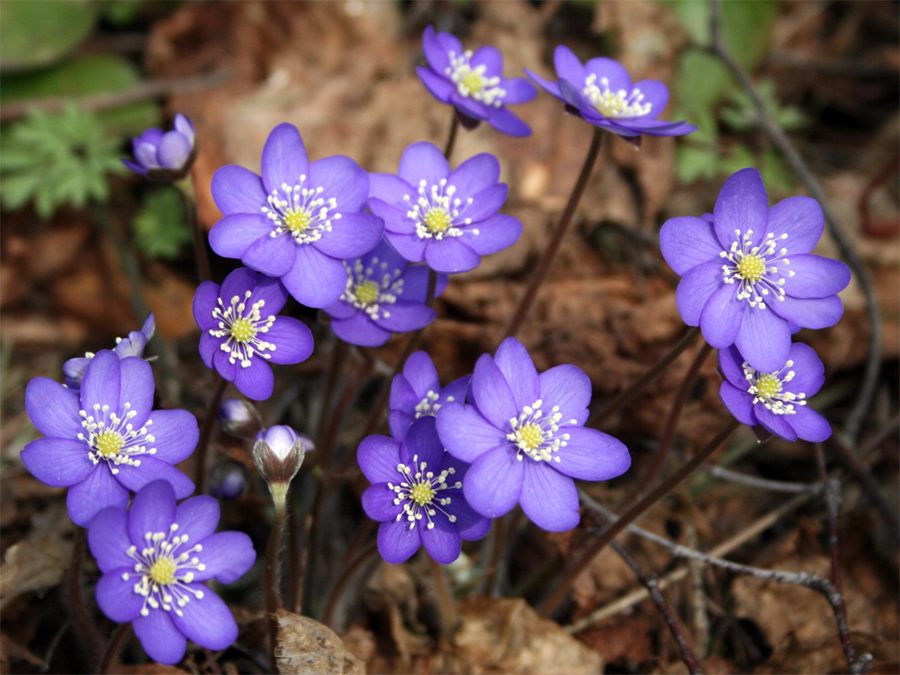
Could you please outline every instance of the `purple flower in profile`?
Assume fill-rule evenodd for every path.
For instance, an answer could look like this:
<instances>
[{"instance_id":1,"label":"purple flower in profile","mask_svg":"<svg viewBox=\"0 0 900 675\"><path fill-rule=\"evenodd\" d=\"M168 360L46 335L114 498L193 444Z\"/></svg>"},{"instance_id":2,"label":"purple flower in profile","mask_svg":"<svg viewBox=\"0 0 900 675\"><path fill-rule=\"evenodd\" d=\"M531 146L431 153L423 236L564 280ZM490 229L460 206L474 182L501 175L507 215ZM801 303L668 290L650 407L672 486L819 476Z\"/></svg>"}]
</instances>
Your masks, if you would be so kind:
<instances>
[{"instance_id":1,"label":"purple flower in profile","mask_svg":"<svg viewBox=\"0 0 900 675\"><path fill-rule=\"evenodd\" d=\"M668 87L658 80L646 79L633 83L626 69L617 61L604 57L594 58L582 64L569 48L561 45L556 48L554 60L558 80L549 81L526 69L526 73L542 88L565 103L567 111L582 118L591 124L623 137L638 137L644 134L655 136L676 136L692 133L698 127L684 122L670 122L657 119L666 106L669 96Z\"/></svg>"},{"instance_id":2,"label":"purple flower in profile","mask_svg":"<svg viewBox=\"0 0 900 675\"><path fill-rule=\"evenodd\" d=\"M300 321L290 317L276 316L287 300L287 293L280 281L240 267L227 276L221 287L210 280L199 285L193 301L194 318L202 331L199 348L204 365L214 369L226 380L234 383L246 397L256 400L266 400L273 392L274 377L269 363L284 364L298 363L308 358L314 348L311 331Z\"/></svg>"},{"instance_id":3,"label":"purple flower in profile","mask_svg":"<svg viewBox=\"0 0 900 675\"><path fill-rule=\"evenodd\" d=\"M497 212L506 201L509 186L499 182L500 164L494 156L484 153L471 157L452 172L447 160L436 146L428 142L418 142L407 147L401 157L398 174L371 174L369 204L371 211L385 220L385 236L399 253L410 262L425 262L435 271L447 273L465 272L477 267L481 260L480 256L497 252L510 246L520 237L523 227L518 219Z\"/></svg>"},{"instance_id":4,"label":"purple flower in profile","mask_svg":"<svg viewBox=\"0 0 900 675\"><path fill-rule=\"evenodd\" d=\"M720 395L725 405L738 421L749 426L761 425L770 432L788 441L795 441L799 438L811 442L821 442L830 437L832 432L830 425L822 416L807 405L808 398L820 390L825 380L823 364L811 347L802 343L792 343L787 361L776 372L760 372L750 366L735 346L719 351L720 368L725 379L720 388Z\"/></svg>"},{"instance_id":5,"label":"purple flower in profile","mask_svg":"<svg viewBox=\"0 0 900 675\"><path fill-rule=\"evenodd\" d=\"M155 319L151 311L140 331L131 331L126 338L116 338L116 344L114 351L121 359L130 356L141 357L148 341L152 338L155 332ZM62 369L65 376L64 382L67 387L77 391L80 387L87 367L94 355L94 352L86 352L84 357L77 357L67 360L63 365Z\"/></svg>"},{"instance_id":6,"label":"purple flower in profile","mask_svg":"<svg viewBox=\"0 0 900 675\"><path fill-rule=\"evenodd\" d=\"M705 340L716 349L724 349L734 344L753 368L768 373L778 371L788 359L792 333L802 328L825 328L833 325L842 317L843 307L838 294L850 281L850 271L843 262L811 254L823 231L824 221L821 207L814 199L802 196L787 198L769 209L767 194L758 171L748 167L732 175L724 184L717 198L713 218L679 217L667 220L660 231L660 243L663 256L675 272L682 276L676 295L677 308L686 324L700 327Z\"/></svg>"},{"instance_id":7,"label":"purple flower in profile","mask_svg":"<svg viewBox=\"0 0 900 675\"><path fill-rule=\"evenodd\" d=\"M470 404L446 403L437 414L437 429L443 445L455 458L472 463L463 483L463 491L470 505L480 514L492 518L502 516L519 503L526 514L536 525L551 532L573 529L579 522L579 501L574 479L594 481L611 479L625 473L631 462L627 448L618 440L597 430L583 427L592 393L590 380L582 370L572 365L560 365L538 374L526 349L514 338L507 338L499 347L494 358L484 353L477 362L469 389Z\"/></svg>"},{"instance_id":8,"label":"purple flower in profile","mask_svg":"<svg viewBox=\"0 0 900 675\"><path fill-rule=\"evenodd\" d=\"M434 417L424 417L412 425L402 442L386 436L370 436L361 443L358 450L358 462L364 474L373 484L362 495L362 506L370 518L381 523L377 539L379 552L386 561L395 564L406 561L423 545L430 556L439 563L448 564L456 560L461 553L461 540L478 540L490 529L490 520L479 515L468 505L461 489L468 466L450 455L443 448L436 432Z\"/></svg>"},{"instance_id":9,"label":"purple flower in profile","mask_svg":"<svg viewBox=\"0 0 900 675\"><path fill-rule=\"evenodd\" d=\"M389 404L389 424L392 436L398 440L403 440L407 431L416 420L424 416L435 416L442 406L451 402L464 402L471 376L467 375L454 381L442 389L439 381L437 372L428 354L422 350L411 354L404 365L403 372L396 375L391 384Z\"/></svg>"},{"instance_id":10,"label":"purple flower in profile","mask_svg":"<svg viewBox=\"0 0 900 675\"><path fill-rule=\"evenodd\" d=\"M530 127L509 111L505 105L524 103L536 98L537 91L526 78L514 78L508 79L503 77L503 57L500 51L492 46L483 46L475 52L464 50L459 40L450 33L436 33L432 26L428 26L423 35L423 50L429 67L417 67L416 71L428 91L441 102L454 106L459 113L476 124L483 120L499 131L514 136L522 137L531 135Z\"/></svg>"},{"instance_id":11,"label":"purple flower in profile","mask_svg":"<svg viewBox=\"0 0 900 675\"><path fill-rule=\"evenodd\" d=\"M334 156L310 162L299 131L293 125L285 123L275 127L267 139L262 156L262 177L236 165L223 166L214 173L211 187L214 200L224 216L209 232L211 248L220 256L240 259L246 266L280 280L295 299L308 307L321 308L337 302L346 287L346 274L342 260L361 256L373 249L382 238L384 227L380 218L364 212L369 191L369 175L349 157Z\"/></svg>"},{"instance_id":12,"label":"purple flower in profile","mask_svg":"<svg viewBox=\"0 0 900 675\"><path fill-rule=\"evenodd\" d=\"M384 240L372 251L358 259L343 261L347 274L346 288L339 301L322 310L333 318L331 325L336 335L346 342L360 346L377 347L387 342L393 332L409 332L425 327L436 317L436 311L426 305L428 280L428 268L424 266L410 267L407 261L395 251L388 241ZM439 296L447 288L448 278L442 274L438 276L435 296Z\"/></svg>"},{"instance_id":13,"label":"purple flower in profile","mask_svg":"<svg viewBox=\"0 0 900 675\"><path fill-rule=\"evenodd\" d=\"M133 138L133 149L135 161L121 160L128 168L152 180L171 181L183 178L189 170L196 156L195 133L193 125L189 118L180 113L175 115L174 130L165 132L158 128L147 129L140 137Z\"/></svg>"},{"instance_id":14,"label":"purple flower in profile","mask_svg":"<svg viewBox=\"0 0 900 675\"><path fill-rule=\"evenodd\" d=\"M98 512L109 506L124 508L128 502L129 491L136 492L152 481L161 479L170 482L179 498L190 496L194 489L193 482L173 465L187 458L195 448L199 435L196 417L184 410L152 410L155 387L151 366L139 357L120 358L112 351L102 350L89 361L79 393L47 378L37 377L26 388L26 408L33 425L46 437L29 443L22 451L21 457L27 469L41 482L56 487L69 487L67 502L70 517L76 524L87 527Z\"/></svg>"},{"instance_id":15,"label":"purple flower in profile","mask_svg":"<svg viewBox=\"0 0 900 675\"><path fill-rule=\"evenodd\" d=\"M148 655L157 662L172 665L183 659L188 639L210 650L225 650L238 636L237 624L228 606L202 582L213 579L224 584L233 583L252 567L257 555L247 534L234 531L214 533L220 517L218 502L213 497L197 496L176 506L176 494L166 481L154 481L135 494L130 510L117 506L102 510L91 523L88 533L88 544L102 574L96 589L97 603L107 617L118 623L132 622L134 631Z\"/></svg>"}]
</instances>

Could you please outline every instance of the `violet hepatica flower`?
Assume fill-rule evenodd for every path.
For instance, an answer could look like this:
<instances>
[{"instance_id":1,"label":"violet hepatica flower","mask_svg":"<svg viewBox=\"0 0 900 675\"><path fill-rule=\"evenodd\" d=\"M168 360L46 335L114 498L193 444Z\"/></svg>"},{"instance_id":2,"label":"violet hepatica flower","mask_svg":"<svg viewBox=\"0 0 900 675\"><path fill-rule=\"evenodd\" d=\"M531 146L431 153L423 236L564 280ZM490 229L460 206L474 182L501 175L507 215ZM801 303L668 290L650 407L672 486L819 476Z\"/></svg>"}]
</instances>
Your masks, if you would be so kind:
<instances>
[{"instance_id":1,"label":"violet hepatica flower","mask_svg":"<svg viewBox=\"0 0 900 675\"><path fill-rule=\"evenodd\" d=\"M334 156L310 162L297 127L284 123L274 128L267 139L262 155L262 177L234 164L216 170L211 187L215 202L225 216L210 230L209 239L212 249L222 257L238 258L248 267L281 280L291 295L305 306L320 308L336 303L345 289L346 275L342 260L361 256L373 249L381 240L384 227L380 218L364 212L369 191L369 175L349 157Z\"/></svg>"},{"instance_id":2,"label":"violet hepatica flower","mask_svg":"<svg viewBox=\"0 0 900 675\"><path fill-rule=\"evenodd\" d=\"M196 155L196 139L193 125L189 118L180 113L175 116L173 131L165 132L158 128L147 129L140 137L133 138L133 149L135 161L121 160L128 168L152 180L173 181L184 177L188 173Z\"/></svg>"},{"instance_id":3,"label":"violet hepatica flower","mask_svg":"<svg viewBox=\"0 0 900 675\"><path fill-rule=\"evenodd\" d=\"M22 450L21 457L27 469L41 482L56 487L69 487L67 502L70 517L78 525L86 527L100 510L110 506L124 508L128 502L129 491L136 492L152 481L161 479L170 482L179 498L188 497L194 490L193 482L173 465L187 458L196 446L199 434L196 418L185 410L152 410L155 386L151 366L139 357L120 358L112 351L102 350L89 361L79 393L47 378L37 377L26 388L26 409L34 425L45 437L30 443Z\"/></svg>"},{"instance_id":4,"label":"violet hepatica flower","mask_svg":"<svg viewBox=\"0 0 900 675\"><path fill-rule=\"evenodd\" d=\"M686 324L700 327L705 340L716 349L724 349L734 344L753 368L769 374L785 366L791 346L790 334L802 328L825 328L833 325L842 317L843 307L838 294L850 281L850 271L843 262L811 254L823 231L824 221L821 207L814 199L802 196L787 198L769 209L766 190L757 169L749 168L734 173L723 185L716 202L713 221L695 217L676 217L665 222L660 233L661 253L675 272L682 276L675 296L679 310Z\"/></svg>"},{"instance_id":5,"label":"violet hepatica flower","mask_svg":"<svg viewBox=\"0 0 900 675\"><path fill-rule=\"evenodd\" d=\"M96 599L104 614L117 623L133 622L134 631L148 655L159 663L176 664L183 658L188 639L210 650L225 650L237 638L238 628L231 611L218 595L202 582L212 579L226 584L234 582L250 569L257 557L250 539L245 533L232 531L214 533L220 514L217 501L213 497L197 496L176 506L176 494L166 481L154 481L136 493L130 510L120 507L103 509L93 521L88 532L89 547L103 575L97 584Z\"/></svg>"},{"instance_id":6,"label":"violet hepatica flower","mask_svg":"<svg viewBox=\"0 0 900 675\"><path fill-rule=\"evenodd\" d=\"M822 416L807 405L808 398L820 390L825 380L823 364L811 347L802 343L792 343L789 356L783 367L773 372L760 372L750 366L735 346L719 351L720 368L725 379L720 388L720 395L726 406L738 421L749 426L761 425L770 432L788 441L795 441L799 438L811 442L821 442L830 437L832 432L829 424Z\"/></svg>"},{"instance_id":7,"label":"violet hepatica flower","mask_svg":"<svg viewBox=\"0 0 900 675\"><path fill-rule=\"evenodd\" d=\"M461 540L476 540L484 536L490 528L490 520L479 515L468 505L461 489L468 466L445 451L436 433L434 417L424 417L412 425L402 442L389 437L371 435L361 443L358 450L358 460L363 473L373 484L363 493L362 504L367 516L381 523L377 540L379 552L386 561L395 564L406 561L423 545L430 556L439 563L448 564L456 560L461 553Z\"/></svg>"},{"instance_id":8,"label":"violet hepatica flower","mask_svg":"<svg viewBox=\"0 0 900 675\"><path fill-rule=\"evenodd\" d=\"M426 416L436 416L443 405L452 402L464 402L471 376L464 376L441 388L437 372L429 355L423 350L410 355L404 365L403 372L396 375L391 384L389 404L389 424L392 436L398 440L403 440L407 431L417 419Z\"/></svg>"},{"instance_id":9,"label":"violet hepatica flower","mask_svg":"<svg viewBox=\"0 0 900 675\"><path fill-rule=\"evenodd\" d=\"M256 400L266 400L273 392L274 377L269 363L290 364L302 362L310 356L314 346L311 332L301 321L290 317L276 316L287 300L287 293L283 285L276 279L262 275L245 268L241 268L228 275L221 286L210 281L204 282L199 286L193 301L194 318L202 331L199 348L204 365L214 369L226 380L234 383L246 397Z\"/></svg>"},{"instance_id":10,"label":"violet hepatica flower","mask_svg":"<svg viewBox=\"0 0 900 675\"><path fill-rule=\"evenodd\" d=\"M627 448L618 440L597 430L583 427L588 417L592 390L589 378L581 369L571 365L560 365L538 374L527 350L514 338L506 338L498 349L495 357L485 354L477 361L469 390L470 404L448 403L441 408L436 419L440 439L450 454L471 465L463 484L463 491L470 505L480 514L492 518L502 516L519 503L528 517L542 529L565 532L579 523L579 501L574 479L597 481L618 477L630 467L630 458Z\"/></svg>"},{"instance_id":11,"label":"violet hepatica flower","mask_svg":"<svg viewBox=\"0 0 900 675\"><path fill-rule=\"evenodd\" d=\"M416 71L428 91L441 102L454 106L459 113L475 122L485 121L499 131L514 136L528 136L532 133L530 127L509 111L506 105L528 102L536 97L537 91L525 78L503 78L503 58L501 52L493 46L483 46L475 51L464 50L459 40L450 33L436 33L430 25L423 34L423 50L429 67L417 67Z\"/></svg>"},{"instance_id":12,"label":"violet hepatica flower","mask_svg":"<svg viewBox=\"0 0 900 675\"><path fill-rule=\"evenodd\" d=\"M508 185L499 182L500 168L498 160L490 154L484 153L472 157L453 170L439 149L428 141L409 145L401 156L398 174L371 174L370 209L385 221L385 236L399 253L410 262L425 262L435 271L447 273L465 272L477 267L482 256L507 248L520 237L523 227L518 219L498 212L507 199Z\"/></svg>"},{"instance_id":13,"label":"violet hepatica flower","mask_svg":"<svg viewBox=\"0 0 900 675\"><path fill-rule=\"evenodd\" d=\"M595 126L624 137L637 137L643 134L655 136L676 136L692 133L698 127L684 122L670 122L657 119L666 106L669 96L668 87L658 80L646 79L633 83L626 69L617 61L604 57L592 58L583 65L569 48L561 45L556 48L554 60L558 80L549 81L526 69L526 73L543 89L566 104L566 110Z\"/></svg>"},{"instance_id":14,"label":"violet hepatica flower","mask_svg":"<svg viewBox=\"0 0 900 675\"><path fill-rule=\"evenodd\" d=\"M152 338L155 332L155 321L154 316L151 312L140 331L131 331L126 338L116 338L116 344L114 351L121 359L130 356L141 357L148 341ZM62 369L65 376L65 385L77 391L80 387L87 367L94 353L88 351L84 357L78 357L67 360L64 364Z\"/></svg>"},{"instance_id":15,"label":"violet hepatica flower","mask_svg":"<svg viewBox=\"0 0 900 675\"><path fill-rule=\"evenodd\" d=\"M322 310L332 317L331 326L337 336L346 342L361 346L375 347L385 344L394 332L409 332L425 327L436 317L436 311L426 305L429 269L425 266L411 266L384 240L372 251L358 259L343 261L347 274L346 287L339 301ZM435 297L439 296L448 286L448 277L442 274L438 276Z\"/></svg>"}]
</instances>

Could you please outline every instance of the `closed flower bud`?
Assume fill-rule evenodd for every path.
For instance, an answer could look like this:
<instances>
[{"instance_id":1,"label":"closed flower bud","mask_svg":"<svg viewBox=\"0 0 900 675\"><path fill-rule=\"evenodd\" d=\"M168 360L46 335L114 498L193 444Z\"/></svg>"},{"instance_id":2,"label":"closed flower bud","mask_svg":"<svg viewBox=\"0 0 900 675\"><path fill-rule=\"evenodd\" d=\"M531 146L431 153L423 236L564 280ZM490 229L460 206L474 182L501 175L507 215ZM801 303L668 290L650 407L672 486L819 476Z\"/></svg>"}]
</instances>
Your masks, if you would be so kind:
<instances>
[{"instance_id":1,"label":"closed flower bud","mask_svg":"<svg viewBox=\"0 0 900 675\"><path fill-rule=\"evenodd\" d=\"M197 148L194 128L190 119L179 113L175 118L173 131L164 132L158 128L147 129L140 137L133 138L134 161L122 160L127 167L151 180L163 182L172 182L180 180L187 176L197 155Z\"/></svg>"},{"instance_id":2,"label":"closed flower bud","mask_svg":"<svg viewBox=\"0 0 900 675\"><path fill-rule=\"evenodd\" d=\"M269 484L282 484L286 486L291 481L298 471L304 459L306 448L304 444L304 438L291 428L283 425L277 425L258 433L256 439L253 450L253 459L257 468Z\"/></svg>"},{"instance_id":3,"label":"closed flower bud","mask_svg":"<svg viewBox=\"0 0 900 675\"><path fill-rule=\"evenodd\" d=\"M244 469L239 465L230 461L226 461L217 464L212 470L210 474L210 491L213 496L219 499L228 500L236 499L242 495L246 486L246 479Z\"/></svg>"},{"instance_id":4,"label":"closed flower bud","mask_svg":"<svg viewBox=\"0 0 900 675\"><path fill-rule=\"evenodd\" d=\"M262 423L260 414L252 403L241 399L228 399L222 402L218 412L218 419L225 432L235 437L245 439L254 439L262 429Z\"/></svg>"}]
</instances>

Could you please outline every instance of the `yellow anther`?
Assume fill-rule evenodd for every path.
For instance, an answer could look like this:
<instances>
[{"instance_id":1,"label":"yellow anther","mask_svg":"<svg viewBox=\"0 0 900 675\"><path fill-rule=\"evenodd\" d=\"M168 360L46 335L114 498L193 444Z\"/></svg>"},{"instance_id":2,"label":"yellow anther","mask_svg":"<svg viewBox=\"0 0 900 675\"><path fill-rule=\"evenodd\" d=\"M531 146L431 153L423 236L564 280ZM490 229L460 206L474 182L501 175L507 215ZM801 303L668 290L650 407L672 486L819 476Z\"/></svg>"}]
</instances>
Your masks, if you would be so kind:
<instances>
[{"instance_id":1,"label":"yellow anther","mask_svg":"<svg viewBox=\"0 0 900 675\"><path fill-rule=\"evenodd\" d=\"M250 342L257 335L257 330L253 322L247 318L241 318L236 320L235 320L231 326L231 334L235 341L242 343Z\"/></svg>"},{"instance_id":2,"label":"yellow anther","mask_svg":"<svg viewBox=\"0 0 900 675\"><path fill-rule=\"evenodd\" d=\"M545 440L543 431L536 423L529 423L516 430L516 436L518 441L526 446L527 450L533 450L538 448Z\"/></svg>"},{"instance_id":3,"label":"yellow anther","mask_svg":"<svg viewBox=\"0 0 900 675\"><path fill-rule=\"evenodd\" d=\"M371 280L366 280L356 285L353 290L353 293L356 297L358 301L364 304L369 304L374 302L378 299L380 288L378 284Z\"/></svg>"},{"instance_id":4,"label":"yellow anther","mask_svg":"<svg viewBox=\"0 0 900 675\"><path fill-rule=\"evenodd\" d=\"M288 229L294 234L301 234L307 229L311 221L310 215L303 209L289 211L289 212L284 215L283 220Z\"/></svg>"},{"instance_id":5,"label":"yellow anther","mask_svg":"<svg viewBox=\"0 0 900 675\"><path fill-rule=\"evenodd\" d=\"M95 439L95 446L97 451L104 457L109 457L117 454L124 446L125 440L121 434L116 431L108 430L98 435Z\"/></svg>"},{"instance_id":6,"label":"yellow anther","mask_svg":"<svg viewBox=\"0 0 900 675\"><path fill-rule=\"evenodd\" d=\"M410 489L409 494L410 499L416 502L420 507L431 503L432 499L436 493L430 482L419 482Z\"/></svg>"},{"instance_id":7,"label":"yellow anther","mask_svg":"<svg viewBox=\"0 0 900 675\"><path fill-rule=\"evenodd\" d=\"M463 76L461 82L462 86L468 89L472 93L480 93L485 85L484 78L481 73L475 70L471 70Z\"/></svg>"},{"instance_id":8,"label":"yellow anther","mask_svg":"<svg viewBox=\"0 0 900 675\"><path fill-rule=\"evenodd\" d=\"M756 385L757 389L757 395L761 398L766 399L770 399L778 394L782 391L782 381L774 374L765 374L760 376Z\"/></svg>"},{"instance_id":9,"label":"yellow anther","mask_svg":"<svg viewBox=\"0 0 900 675\"><path fill-rule=\"evenodd\" d=\"M764 260L761 256L754 254L749 254L744 256L736 266L737 271L741 278L751 282L756 282L763 278L766 271L766 265Z\"/></svg>"},{"instance_id":10,"label":"yellow anther","mask_svg":"<svg viewBox=\"0 0 900 675\"><path fill-rule=\"evenodd\" d=\"M427 228L433 233L441 233L448 229L452 223L452 219L448 212L442 208L430 208L424 216L424 222Z\"/></svg>"},{"instance_id":11,"label":"yellow anther","mask_svg":"<svg viewBox=\"0 0 900 675\"><path fill-rule=\"evenodd\" d=\"M150 578L159 585L169 585L175 583L175 578L174 574L176 570L176 565L173 559L169 557L161 557L150 567L149 574Z\"/></svg>"}]
</instances>

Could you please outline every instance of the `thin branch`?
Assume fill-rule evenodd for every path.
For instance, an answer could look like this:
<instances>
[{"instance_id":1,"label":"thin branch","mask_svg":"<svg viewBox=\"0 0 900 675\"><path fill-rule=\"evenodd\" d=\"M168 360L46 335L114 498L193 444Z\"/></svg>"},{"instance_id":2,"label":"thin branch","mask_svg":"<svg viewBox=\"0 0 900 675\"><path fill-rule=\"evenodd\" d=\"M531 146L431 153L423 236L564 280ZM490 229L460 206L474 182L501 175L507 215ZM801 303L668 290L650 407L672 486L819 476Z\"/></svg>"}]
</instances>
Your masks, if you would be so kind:
<instances>
[{"instance_id":1,"label":"thin branch","mask_svg":"<svg viewBox=\"0 0 900 675\"><path fill-rule=\"evenodd\" d=\"M822 483L809 483L766 479L735 471L712 464L704 464L702 470L717 478L755 488L785 493L806 493L819 494L823 489Z\"/></svg>"}]
</instances>

